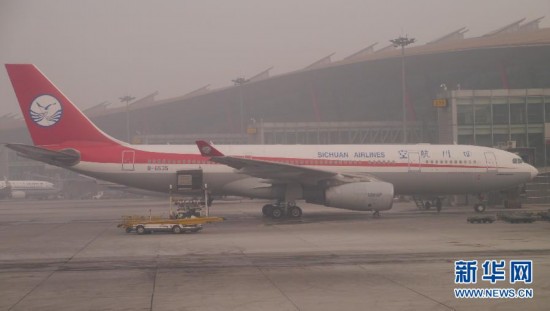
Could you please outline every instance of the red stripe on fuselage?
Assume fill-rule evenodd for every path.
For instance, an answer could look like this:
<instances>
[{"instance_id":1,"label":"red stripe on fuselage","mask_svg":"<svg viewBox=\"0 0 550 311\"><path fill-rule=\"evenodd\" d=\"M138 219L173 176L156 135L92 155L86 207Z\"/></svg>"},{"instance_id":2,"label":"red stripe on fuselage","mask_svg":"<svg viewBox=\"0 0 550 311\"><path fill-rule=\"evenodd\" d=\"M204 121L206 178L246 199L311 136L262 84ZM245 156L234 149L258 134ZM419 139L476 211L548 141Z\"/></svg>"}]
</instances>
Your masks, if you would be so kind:
<instances>
[{"instance_id":1,"label":"red stripe on fuselage","mask_svg":"<svg viewBox=\"0 0 550 311\"><path fill-rule=\"evenodd\" d=\"M80 143L72 143L55 146L41 146L51 150L58 151L64 149L71 148L79 151L81 155L81 160L87 162L121 164L123 151L134 151L134 164L218 164L210 161L208 157L204 157L199 154L170 153L147 151L137 149L116 144L90 143ZM350 167L392 167L396 168L403 167L445 168L487 169L487 166L456 164L458 165L446 164L420 163L396 162L368 161L350 160L336 160L281 157L270 157L249 156L241 158L247 158L256 160L300 166L327 166ZM495 169L497 168L502 169L508 167L488 167Z\"/></svg>"}]
</instances>

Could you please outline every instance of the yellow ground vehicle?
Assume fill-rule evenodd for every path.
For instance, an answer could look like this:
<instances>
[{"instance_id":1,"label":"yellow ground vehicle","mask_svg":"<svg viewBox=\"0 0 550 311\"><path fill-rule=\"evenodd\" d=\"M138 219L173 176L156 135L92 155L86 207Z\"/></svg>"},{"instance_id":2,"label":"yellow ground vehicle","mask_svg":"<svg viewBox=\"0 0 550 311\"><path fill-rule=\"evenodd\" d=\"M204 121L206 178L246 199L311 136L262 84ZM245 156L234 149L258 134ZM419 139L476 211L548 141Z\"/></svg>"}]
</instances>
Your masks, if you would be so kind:
<instances>
[{"instance_id":1,"label":"yellow ground vehicle","mask_svg":"<svg viewBox=\"0 0 550 311\"><path fill-rule=\"evenodd\" d=\"M224 219L220 217L204 217L200 216L198 217L194 216L182 218L177 217L180 213L176 213L176 217L166 218L150 216L123 216L122 221L117 227L124 228L127 233L129 233L134 231L140 234L155 232L172 232L176 234L183 233L194 233L203 229L202 224L208 223L219 222L223 221Z\"/></svg>"}]
</instances>

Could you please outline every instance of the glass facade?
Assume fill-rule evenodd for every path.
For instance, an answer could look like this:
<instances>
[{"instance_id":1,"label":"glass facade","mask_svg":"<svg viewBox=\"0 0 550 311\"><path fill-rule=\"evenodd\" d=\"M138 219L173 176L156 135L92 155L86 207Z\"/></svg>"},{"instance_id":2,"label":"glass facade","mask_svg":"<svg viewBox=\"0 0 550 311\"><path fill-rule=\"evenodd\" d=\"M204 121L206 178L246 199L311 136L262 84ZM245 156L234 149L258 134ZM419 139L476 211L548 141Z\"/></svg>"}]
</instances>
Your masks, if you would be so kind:
<instances>
[{"instance_id":1,"label":"glass facade","mask_svg":"<svg viewBox=\"0 0 550 311\"><path fill-rule=\"evenodd\" d=\"M547 129L550 124L550 89L526 89L524 90L490 90L478 91L464 90L452 92L452 100L456 114L457 133L456 140L459 144L471 144L492 147L510 146L515 144L515 148L532 148L535 157L534 164L540 167L550 165L550 144L546 145L545 128L545 122Z\"/></svg>"}]
</instances>

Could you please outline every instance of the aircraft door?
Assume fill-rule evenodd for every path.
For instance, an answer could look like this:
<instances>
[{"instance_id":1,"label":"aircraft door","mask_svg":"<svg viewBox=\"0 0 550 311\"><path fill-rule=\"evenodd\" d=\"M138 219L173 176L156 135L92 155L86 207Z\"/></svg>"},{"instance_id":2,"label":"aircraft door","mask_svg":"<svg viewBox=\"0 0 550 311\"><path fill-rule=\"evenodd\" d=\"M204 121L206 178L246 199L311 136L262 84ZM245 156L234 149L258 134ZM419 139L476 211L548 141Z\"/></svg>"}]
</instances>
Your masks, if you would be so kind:
<instances>
[{"instance_id":1,"label":"aircraft door","mask_svg":"<svg viewBox=\"0 0 550 311\"><path fill-rule=\"evenodd\" d=\"M486 164L487 172L498 172L497 162L495 154L492 152L485 152Z\"/></svg>"},{"instance_id":2,"label":"aircraft door","mask_svg":"<svg viewBox=\"0 0 550 311\"><path fill-rule=\"evenodd\" d=\"M177 178L176 185L176 191L181 192L198 191L202 190L203 184L203 174L202 170L199 169L195 170L183 170L176 173Z\"/></svg>"},{"instance_id":3,"label":"aircraft door","mask_svg":"<svg viewBox=\"0 0 550 311\"><path fill-rule=\"evenodd\" d=\"M125 150L123 151L122 152L122 170L125 171L134 171L135 151L131 150Z\"/></svg>"},{"instance_id":4,"label":"aircraft door","mask_svg":"<svg viewBox=\"0 0 550 311\"><path fill-rule=\"evenodd\" d=\"M409 151L408 154L408 164L409 172L419 172L421 171L421 167L420 156L419 152L414 151L412 152Z\"/></svg>"}]
</instances>

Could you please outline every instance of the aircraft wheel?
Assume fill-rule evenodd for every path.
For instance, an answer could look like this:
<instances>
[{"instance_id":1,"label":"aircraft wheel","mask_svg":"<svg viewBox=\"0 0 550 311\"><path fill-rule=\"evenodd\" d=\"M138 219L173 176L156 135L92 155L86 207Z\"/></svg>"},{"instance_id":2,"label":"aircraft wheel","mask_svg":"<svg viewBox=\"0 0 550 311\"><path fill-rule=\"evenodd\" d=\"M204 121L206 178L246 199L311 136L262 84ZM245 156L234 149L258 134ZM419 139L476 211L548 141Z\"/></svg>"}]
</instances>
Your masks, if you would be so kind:
<instances>
[{"instance_id":1,"label":"aircraft wheel","mask_svg":"<svg viewBox=\"0 0 550 311\"><path fill-rule=\"evenodd\" d=\"M182 232L182 228L180 226L176 225L172 227L172 232L175 234L181 234Z\"/></svg>"},{"instance_id":2,"label":"aircraft wheel","mask_svg":"<svg viewBox=\"0 0 550 311\"><path fill-rule=\"evenodd\" d=\"M373 218L379 218L380 216L380 212L379 210L375 210L373 213Z\"/></svg>"},{"instance_id":3,"label":"aircraft wheel","mask_svg":"<svg viewBox=\"0 0 550 311\"><path fill-rule=\"evenodd\" d=\"M424 204L424 208L427 210L429 210L432 206L431 202L430 201L426 201Z\"/></svg>"},{"instance_id":4,"label":"aircraft wheel","mask_svg":"<svg viewBox=\"0 0 550 311\"><path fill-rule=\"evenodd\" d=\"M274 205L268 204L263 206L262 211L263 215L267 217L271 217L273 206Z\"/></svg>"},{"instance_id":5,"label":"aircraft wheel","mask_svg":"<svg viewBox=\"0 0 550 311\"><path fill-rule=\"evenodd\" d=\"M291 218L300 218L302 215L302 210L300 207L296 206L293 206L288 209L288 217Z\"/></svg>"},{"instance_id":6,"label":"aircraft wheel","mask_svg":"<svg viewBox=\"0 0 550 311\"><path fill-rule=\"evenodd\" d=\"M281 219L284 215L284 210L280 207L273 207L271 211L271 215L270 216L274 219Z\"/></svg>"},{"instance_id":7,"label":"aircraft wheel","mask_svg":"<svg viewBox=\"0 0 550 311\"><path fill-rule=\"evenodd\" d=\"M146 231L144 227L140 225L141 226L137 226L136 229L137 234L140 234L141 235L146 233Z\"/></svg>"},{"instance_id":8,"label":"aircraft wheel","mask_svg":"<svg viewBox=\"0 0 550 311\"><path fill-rule=\"evenodd\" d=\"M485 211L486 210L486 206L484 204L480 203L479 203L475 205L474 204L474 209L477 213L481 213Z\"/></svg>"},{"instance_id":9,"label":"aircraft wheel","mask_svg":"<svg viewBox=\"0 0 550 311\"><path fill-rule=\"evenodd\" d=\"M440 212L442 208L442 201L439 197L436 201L436 205L435 203L437 211Z\"/></svg>"}]
</instances>

